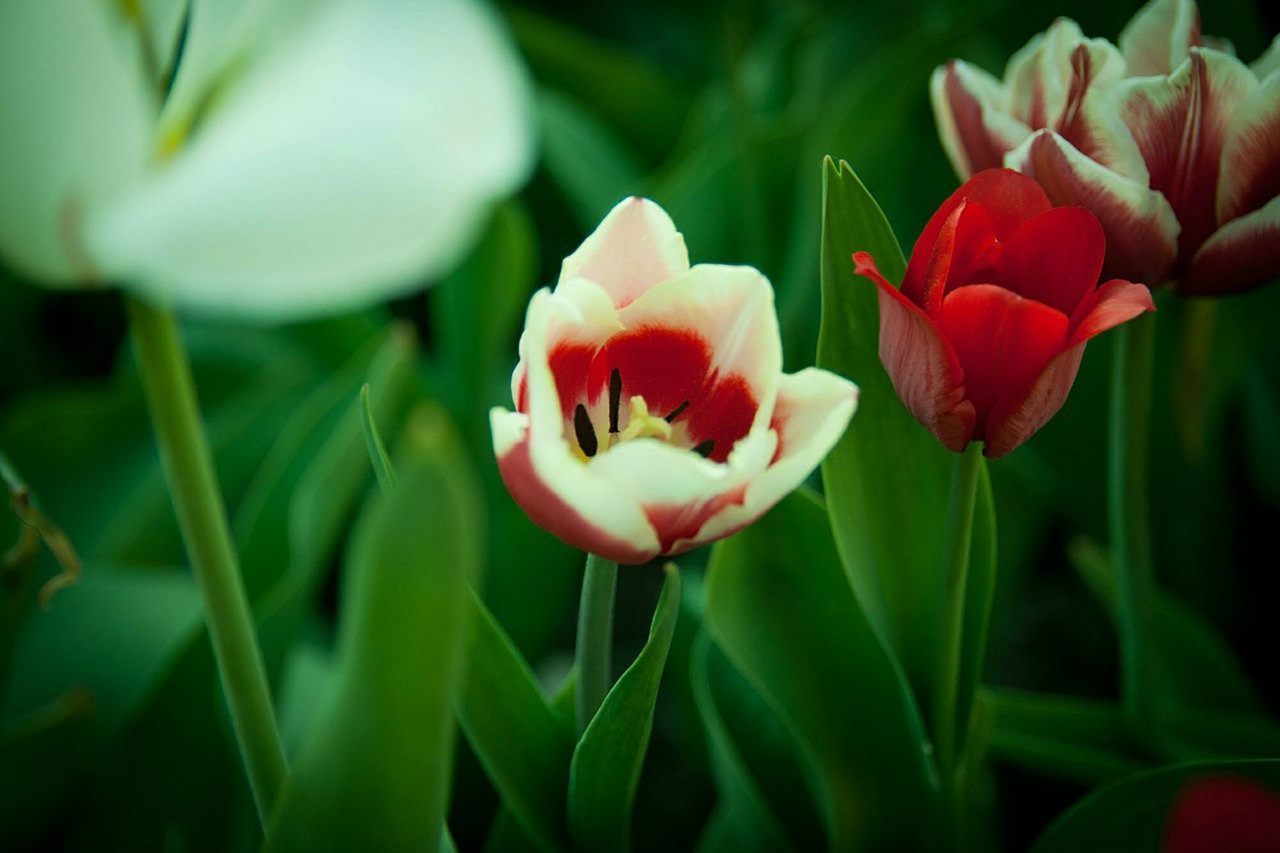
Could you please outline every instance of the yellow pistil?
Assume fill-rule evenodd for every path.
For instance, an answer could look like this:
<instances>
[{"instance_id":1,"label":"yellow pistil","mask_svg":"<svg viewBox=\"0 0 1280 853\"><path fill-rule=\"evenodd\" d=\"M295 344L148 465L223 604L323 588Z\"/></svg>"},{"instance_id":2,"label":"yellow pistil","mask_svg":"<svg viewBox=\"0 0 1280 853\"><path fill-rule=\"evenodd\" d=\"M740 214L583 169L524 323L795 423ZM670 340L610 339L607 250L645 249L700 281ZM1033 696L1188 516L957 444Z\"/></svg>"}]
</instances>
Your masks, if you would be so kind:
<instances>
[{"instance_id":1,"label":"yellow pistil","mask_svg":"<svg viewBox=\"0 0 1280 853\"><path fill-rule=\"evenodd\" d=\"M642 396L637 395L630 398L630 405L631 411L628 425L617 438L618 441L624 441L639 437L650 437L657 438L663 441L670 441L672 434L672 426L662 417L650 414L646 402Z\"/></svg>"}]
</instances>

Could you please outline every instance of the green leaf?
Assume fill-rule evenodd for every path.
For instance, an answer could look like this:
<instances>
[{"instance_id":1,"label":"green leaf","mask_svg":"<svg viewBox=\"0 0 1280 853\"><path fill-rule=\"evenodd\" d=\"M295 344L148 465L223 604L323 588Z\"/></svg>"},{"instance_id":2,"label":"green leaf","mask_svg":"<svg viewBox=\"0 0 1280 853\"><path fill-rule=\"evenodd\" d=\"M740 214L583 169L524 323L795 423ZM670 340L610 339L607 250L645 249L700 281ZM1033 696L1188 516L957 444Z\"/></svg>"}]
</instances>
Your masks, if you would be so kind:
<instances>
[{"instance_id":1,"label":"green leaf","mask_svg":"<svg viewBox=\"0 0 1280 853\"><path fill-rule=\"evenodd\" d=\"M680 576L674 564L668 564L647 642L634 662L619 678L581 738L572 757L569 785L569 823L575 846L592 851L625 851L630 849L630 821L632 806L650 735L658 689L677 620L681 591Z\"/></svg>"},{"instance_id":2,"label":"green leaf","mask_svg":"<svg viewBox=\"0 0 1280 853\"><path fill-rule=\"evenodd\" d=\"M983 692L983 699L991 710L994 722L987 745L995 758L1045 774L1087 784L1109 782L1145 769L1148 763L1132 750L1132 740L1121 709L1114 702L1003 689L990 689Z\"/></svg>"},{"instance_id":3,"label":"green leaf","mask_svg":"<svg viewBox=\"0 0 1280 853\"><path fill-rule=\"evenodd\" d=\"M1274 791L1280 791L1280 759L1230 762L1192 762L1164 767L1112 784L1089 795L1056 820L1039 838L1032 849L1034 853L1072 853L1085 850L1101 853L1137 853L1161 850L1163 827L1175 798L1186 785L1200 778L1228 774L1245 777L1261 783Z\"/></svg>"},{"instance_id":4,"label":"green leaf","mask_svg":"<svg viewBox=\"0 0 1280 853\"><path fill-rule=\"evenodd\" d=\"M3 708L6 721L27 715L56 700L71 688L84 689L92 699L93 713L110 729L118 729L130 719L188 644L190 637L202 627L200 595L190 575L179 570L125 568L90 563L78 583L60 592L47 611L34 611L28 616L18 640Z\"/></svg>"},{"instance_id":5,"label":"green leaf","mask_svg":"<svg viewBox=\"0 0 1280 853\"><path fill-rule=\"evenodd\" d=\"M822 828L792 735L732 666L705 631L699 634L692 653L692 678L694 694L709 741L710 760L720 794L717 815L705 831L699 848L708 851L817 849L822 846Z\"/></svg>"},{"instance_id":6,"label":"green leaf","mask_svg":"<svg viewBox=\"0 0 1280 853\"><path fill-rule=\"evenodd\" d=\"M480 508L477 486L442 412L423 408L407 424L399 487L384 499L375 499L357 529L351 552L340 633L335 687L270 824L266 848L277 850L436 849L440 843L448 799L453 737L452 699L462 674L469 584L481 567Z\"/></svg>"},{"instance_id":7,"label":"green leaf","mask_svg":"<svg viewBox=\"0 0 1280 853\"><path fill-rule=\"evenodd\" d=\"M876 203L846 163L837 166L828 158L824 163L824 208L821 259L822 315L816 364L857 381L861 390L859 412L821 468L837 547L858 599L874 629L897 654L917 691L925 694L933 678L941 609L941 521L946 515L952 454L915 420L900 401L879 359L878 297L874 285L854 275L851 254L856 251L870 251L887 280L900 282L906 264L892 231Z\"/></svg>"},{"instance_id":8,"label":"green leaf","mask_svg":"<svg viewBox=\"0 0 1280 853\"><path fill-rule=\"evenodd\" d=\"M822 504L810 494L797 491L748 529L717 545L710 558L706 611L707 628L727 657L800 739L820 786L830 849L926 849L941 843L938 824L939 792L918 710L901 669L872 628L842 571Z\"/></svg>"},{"instance_id":9,"label":"green leaf","mask_svg":"<svg viewBox=\"0 0 1280 853\"><path fill-rule=\"evenodd\" d=\"M392 464L383 442L372 411L370 400L369 386L367 383L361 388L360 397L362 426L369 457L380 487L385 494L393 489L396 483L396 478Z\"/></svg>"},{"instance_id":10,"label":"green leaf","mask_svg":"<svg viewBox=\"0 0 1280 853\"><path fill-rule=\"evenodd\" d=\"M1180 603L1170 593L1157 591L1151 617L1155 647L1157 682L1165 703L1176 706L1258 713L1264 706L1255 687L1229 645L1213 625L1192 609ZM1091 590L1115 620L1116 589L1110 562L1106 553L1085 539L1073 543L1070 553L1073 563Z\"/></svg>"},{"instance_id":11,"label":"green leaf","mask_svg":"<svg viewBox=\"0 0 1280 853\"><path fill-rule=\"evenodd\" d=\"M470 597L470 639L468 649L468 668L464 684L455 701L459 724L506 807L522 829L543 851L568 848L566 814L570 764L574 745L571 727L548 704L533 673L497 622L473 593Z\"/></svg>"}]
</instances>

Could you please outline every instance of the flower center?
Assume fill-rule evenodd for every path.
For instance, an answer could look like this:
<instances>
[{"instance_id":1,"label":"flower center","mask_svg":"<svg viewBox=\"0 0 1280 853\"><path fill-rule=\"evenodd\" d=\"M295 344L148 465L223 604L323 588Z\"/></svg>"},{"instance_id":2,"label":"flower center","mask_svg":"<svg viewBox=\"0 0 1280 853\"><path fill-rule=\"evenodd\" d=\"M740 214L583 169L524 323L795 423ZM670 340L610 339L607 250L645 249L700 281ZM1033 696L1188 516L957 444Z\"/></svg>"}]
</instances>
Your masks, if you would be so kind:
<instances>
[{"instance_id":1,"label":"flower center","mask_svg":"<svg viewBox=\"0 0 1280 853\"><path fill-rule=\"evenodd\" d=\"M629 416L625 428L620 429L622 382L620 371L616 368L611 371L609 386L608 415L609 429L606 450L620 442L638 438L655 438L666 443L684 443L679 440L686 431L672 425L689 407L689 401L684 401L667 415L659 417L651 413L643 396L638 394L629 396ZM573 424L580 457L586 462L600 451L600 442L586 405L579 403L574 410ZM690 449L706 458L714 451L715 440L705 440Z\"/></svg>"}]
</instances>

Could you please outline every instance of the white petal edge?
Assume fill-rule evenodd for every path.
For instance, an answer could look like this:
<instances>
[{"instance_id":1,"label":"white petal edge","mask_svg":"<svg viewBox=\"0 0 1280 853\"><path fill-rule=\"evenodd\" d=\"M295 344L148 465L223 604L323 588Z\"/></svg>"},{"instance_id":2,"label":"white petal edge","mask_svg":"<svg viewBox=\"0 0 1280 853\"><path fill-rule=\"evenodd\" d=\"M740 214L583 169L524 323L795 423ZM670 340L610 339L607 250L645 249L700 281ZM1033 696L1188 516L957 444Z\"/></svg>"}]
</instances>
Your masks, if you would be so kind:
<instances>
[{"instance_id":1,"label":"white petal edge","mask_svg":"<svg viewBox=\"0 0 1280 853\"><path fill-rule=\"evenodd\" d=\"M684 240L667 213L656 202L638 197L630 197L618 203L578 248L562 262L560 281L576 278L585 278L594 281L606 290L617 307L625 307L653 286L688 271L690 265Z\"/></svg>"},{"instance_id":2,"label":"white petal edge","mask_svg":"<svg viewBox=\"0 0 1280 853\"><path fill-rule=\"evenodd\" d=\"M1261 81L1280 70L1280 33L1272 41L1262 55L1249 66L1257 77Z\"/></svg>"},{"instance_id":3,"label":"white petal edge","mask_svg":"<svg viewBox=\"0 0 1280 853\"><path fill-rule=\"evenodd\" d=\"M526 76L496 19L483 6L462 0L409 3L377 0L363 3L328 3L278 42L243 74L185 148L126 198L93 220L88 242L103 266L158 301L212 313L271 321L295 319L363 306L410 290L447 270L470 244L493 201L515 188L528 172L532 159Z\"/></svg>"},{"instance_id":4,"label":"white petal edge","mask_svg":"<svg viewBox=\"0 0 1280 853\"><path fill-rule=\"evenodd\" d=\"M778 437L782 447L782 455L762 473L749 482L742 505L729 506L708 521L690 542L699 544L714 541L745 526L766 512L785 496L798 487L821 462L844 433L857 408L859 391L855 383L820 368L807 368L796 373L781 376L776 410L781 427Z\"/></svg>"},{"instance_id":5,"label":"white petal edge","mask_svg":"<svg viewBox=\"0 0 1280 853\"><path fill-rule=\"evenodd\" d=\"M0 149L0 252L21 271L56 285L96 279L96 271L81 254L77 223L89 209L140 176L149 156L155 109L151 102L136 31L105 2L22 2L0 2L0 127L4 128Z\"/></svg>"},{"instance_id":6,"label":"white petal edge","mask_svg":"<svg viewBox=\"0 0 1280 853\"><path fill-rule=\"evenodd\" d=\"M1193 0L1151 0L1133 15L1119 36L1118 45L1125 59L1130 76L1167 75L1186 59L1188 48L1200 40L1198 13Z\"/></svg>"}]
</instances>

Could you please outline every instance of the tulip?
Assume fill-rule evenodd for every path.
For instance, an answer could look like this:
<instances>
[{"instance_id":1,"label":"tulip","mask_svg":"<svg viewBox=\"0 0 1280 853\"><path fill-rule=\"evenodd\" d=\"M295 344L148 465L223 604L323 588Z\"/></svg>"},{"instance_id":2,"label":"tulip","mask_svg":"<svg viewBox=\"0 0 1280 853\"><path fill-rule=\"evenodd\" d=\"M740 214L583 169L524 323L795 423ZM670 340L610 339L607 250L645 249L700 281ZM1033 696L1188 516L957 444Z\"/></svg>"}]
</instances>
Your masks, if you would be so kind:
<instances>
[{"instance_id":1,"label":"tulip","mask_svg":"<svg viewBox=\"0 0 1280 853\"><path fill-rule=\"evenodd\" d=\"M1237 775L1220 774L1200 776L1188 782L1178 794L1163 827L1161 850L1167 853L1226 853L1230 851L1255 851L1280 849L1280 796L1258 781Z\"/></svg>"},{"instance_id":2,"label":"tulip","mask_svg":"<svg viewBox=\"0 0 1280 853\"><path fill-rule=\"evenodd\" d=\"M7 3L0 6L0 185L0 253L28 277L56 286L119 282L154 304L236 317L288 320L353 308L405 292L447 271L473 241L492 203L519 186L532 163L525 74L492 15L468 0L231 4L194 0L183 37L182 4L77 2Z\"/></svg>"},{"instance_id":3,"label":"tulip","mask_svg":"<svg viewBox=\"0 0 1280 853\"><path fill-rule=\"evenodd\" d=\"M951 196L934 215L914 246L900 291L882 277L868 253L854 253L855 270L878 286L881 321L879 354L897 392L916 419L953 452L963 452L972 440L984 442L983 454L996 459L1023 443L1052 417L1064 403L1090 338L1155 307L1146 286L1116 279L1097 286L1106 246L1098 221L1084 208L1053 207L1044 191L1030 178L1005 168L979 172Z\"/></svg>"},{"instance_id":4,"label":"tulip","mask_svg":"<svg viewBox=\"0 0 1280 853\"><path fill-rule=\"evenodd\" d=\"M530 300L512 384L515 412L496 407L491 413L493 441L501 475L512 496L535 523L576 547L618 563L637 564L719 539L747 525L801 483L841 436L856 407L856 385L816 367L782 375L780 342L772 289L766 278L751 267L702 264L690 268L683 238L662 208L647 199L629 198L615 207L583 245L564 261L556 288L539 290Z\"/></svg>"}]
</instances>

